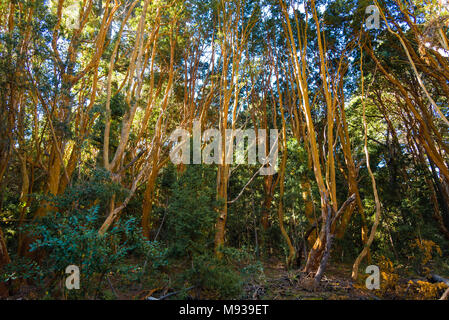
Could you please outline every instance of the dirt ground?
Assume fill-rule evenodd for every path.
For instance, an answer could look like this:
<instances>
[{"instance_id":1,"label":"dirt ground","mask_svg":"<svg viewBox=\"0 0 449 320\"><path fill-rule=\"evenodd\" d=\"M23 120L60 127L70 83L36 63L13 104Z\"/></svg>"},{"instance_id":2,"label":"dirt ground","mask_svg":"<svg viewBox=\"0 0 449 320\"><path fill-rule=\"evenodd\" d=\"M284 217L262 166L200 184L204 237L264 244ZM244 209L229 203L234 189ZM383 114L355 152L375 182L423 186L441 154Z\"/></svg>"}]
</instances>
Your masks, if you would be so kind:
<instances>
[{"instance_id":1,"label":"dirt ground","mask_svg":"<svg viewBox=\"0 0 449 320\"><path fill-rule=\"evenodd\" d=\"M379 299L374 292L364 288L360 285L353 285L350 278L351 270L351 266L342 265L332 266L328 267L318 287L314 287L313 278L306 275L299 270L291 270L287 271L285 267L282 263L276 264L265 264L265 274L266 280L262 283L254 283L246 286L247 299L304 300L368 300Z\"/></svg>"}]
</instances>

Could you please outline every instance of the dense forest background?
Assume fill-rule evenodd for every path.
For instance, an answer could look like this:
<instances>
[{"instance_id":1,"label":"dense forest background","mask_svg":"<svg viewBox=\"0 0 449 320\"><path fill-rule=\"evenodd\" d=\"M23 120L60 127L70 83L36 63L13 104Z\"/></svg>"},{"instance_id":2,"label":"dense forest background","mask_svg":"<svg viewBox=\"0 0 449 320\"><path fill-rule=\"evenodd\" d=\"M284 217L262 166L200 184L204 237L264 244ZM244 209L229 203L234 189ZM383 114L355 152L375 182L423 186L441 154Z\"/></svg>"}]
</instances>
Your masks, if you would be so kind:
<instances>
[{"instance_id":1,"label":"dense forest background","mask_svg":"<svg viewBox=\"0 0 449 320\"><path fill-rule=\"evenodd\" d=\"M435 299L447 292L449 272L449 8L445 2L432 0L337 0L333 1L237 0L0 0L0 296L4 298L49 299L139 299L152 298L251 299L343 299L348 298L403 299ZM175 144L168 137L178 127L191 132L198 123L202 131L215 127L224 135L226 129L278 129L279 158L275 175L260 175L261 164L174 164L169 157ZM380 290L367 290L365 285L367 265L380 267ZM80 267L80 290L66 290L66 269L68 265ZM367 19L378 12L379 27L369 28ZM224 160L225 152L214 155Z\"/></svg>"}]
</instances>

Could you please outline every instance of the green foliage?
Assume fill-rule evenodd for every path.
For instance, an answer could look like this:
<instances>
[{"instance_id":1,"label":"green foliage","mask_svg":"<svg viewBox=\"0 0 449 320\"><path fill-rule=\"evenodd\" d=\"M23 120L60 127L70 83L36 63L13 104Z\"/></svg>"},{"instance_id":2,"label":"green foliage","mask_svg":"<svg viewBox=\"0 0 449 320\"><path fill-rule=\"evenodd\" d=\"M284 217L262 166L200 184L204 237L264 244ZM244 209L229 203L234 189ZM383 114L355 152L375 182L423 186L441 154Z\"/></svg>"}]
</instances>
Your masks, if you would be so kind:
<instances>
[{"instance_id":1,"label":"green foliage","mask_svg":"<svg viewBox=\"0 0 449 320\"><path fill-rule=\"evenodd\" d=\"M42 197L49 201L60 211L65 211L69 210L74 211L81 210L90 205L95 201L103 208L108 205L111 197L115 194L118 200L124 198L127 192L127 191L118 184L111 181L110 175L104 168L95 168L84 173L73 186L67 188L63 195L54 196L52 195Z\"/></svg>"},{"instance_id":2,"label":"green foliage","mask_svg":"<svg viewBox=\"0 0 449 320\"><path fill-rule=\"evenodd\" d=\"M239 273L234 270L228 265L216 259L216 258L206 254L204 255L196 256L193 260L193 267L184 273L183 278L194 285L200 287L207 294L208 298L225 299L239 298L243 292L243 280Z\"/></svg>"},{"instance_id":3,"label":"green foliage","mask_svg":"<svg viewBox=\"0 0 449 320\"><path fill-rule=\"evenodd\" d=\"M46 279L61 280L65 275L65 268L70 265L77 265L80 269L80 280L83 295L90 294L101 285L103 278L107 273L132 274L143 275L147 269L153 270L167 264L166 251L161 244L144 239L136 218L121 219L106 233L101 237L98 232L99 228L104 219L99 212L101 205L106 203L111 194L119 191L115 185L110 183L104 171L94 171L92 179L85 182L80 182L67 190L64 194L48 198L54 211L49 213L34 223L27 225L24 230L30 238L34 239L30 245L30 252L43 258L39 265L28 259L13 259L13 264L6 266L6 275L3 280L24 279L31 279L38 283ZM126 265L126 260L131 253L145 258L146 270L134 265Z\"/></svg>"},{"instance_id":4,"label":"green foliage","mask_svg":"<svg viewBox=\"0 0 449 320\"><path fill-rule=\"evenodd\" d=\"M213 244L213 239L214 225L217 214L215 210L218 204L216 200L215 181L215 171L212 166L186 166L186 169L175 183L172 192L173 194L168 208L167 221L167 236L171 249L171 254L178 257L185 256L192 256L205 253Z\"/></svg>"},{"instance_id":5,"label":"green foliage","mask_svg":"<svg viewBox=\"0 0 449 320\"><path fill-rule=\"evenodd\" d=\"M30 279L42 283L43 277L43 273L40 267L36 262L29 258L14 255L16 256L11 257L11 263L7 264L3 269L3 273L0 276L0 282L6 282L19 279Z\"/></svg>"},{"instance_id":6,"label":"green foliage","mask_svg":"<svg viewBox=\"0 0 449 320\"><path fill-rule=\"evenodd\" d=\"M39 224L31 226L31 235L38 238L30 245L30 252L41 249L48 253L46 261L45 271L51 273L58 273L65 269L68 265L73 264L80 267L81 273L86 280L96 273L105 273L111 270L116 263L120 262L133 247L128 245L126 241L123 245L119 243L119 235L125 235L132 231L134 220L132 219L123 222L120 226L116 226L104 236L99 236L96 226L96 222L98 218L98 205L86 210L85 214L75 215L77 214L67 215L59 212L51 216L44 217Z\"/></svg>"},{"instance_id":7,"label":"green foliage","mask_svg":"<svg viewBox=\"0 0 449 320\"><path fill-rule=\"evenodd\" d=\"M250 278L264 278L264 269L263 265L259 259L255 256L253 248L244 246L240 248L226 247L220 249L223 254L223 261L229 266L245 266L240 269L240 276L246 281L250 280Z\"/></svg>"}]
</instances>

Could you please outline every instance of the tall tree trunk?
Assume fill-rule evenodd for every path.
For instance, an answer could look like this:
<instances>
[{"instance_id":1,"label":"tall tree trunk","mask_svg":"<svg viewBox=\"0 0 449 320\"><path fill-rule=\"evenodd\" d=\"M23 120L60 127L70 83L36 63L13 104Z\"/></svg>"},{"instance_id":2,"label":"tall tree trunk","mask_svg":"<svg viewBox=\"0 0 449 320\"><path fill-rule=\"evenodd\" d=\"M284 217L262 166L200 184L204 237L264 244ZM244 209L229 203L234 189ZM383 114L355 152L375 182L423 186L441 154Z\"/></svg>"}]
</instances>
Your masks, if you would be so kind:
<instances>
[{"instance_id":1,"label":"tall tree trunk","mask_svg":"<svg viewBox=\"0 0 449 320\"><path fill-rule=\"evenodd\" d=\"M6 244L2 230L0 225L0 273L2 273L3 266L9 263L10 262L10 258L7 249ZM6 283L0 282L0 298L2 297L6 297L8 294L8 290L5 284Z\"/></svg>"},{"instance_id":2,"label":"tall tree trunk","mask_svg":"<svg viewBox=\"0 0 449 320\"><path fill-rule=\"evenodd\" d=\"M153 198L156 181L155 174L151 174L149 179L148 179L146 188L144 194L142 209L142 224L143 234L146 239L150 241L151 222L150 215L152 211L153 203Z\"/></svg>"},{"instance_id":3,"label":"tall tree trunk","mask_svg":"<svg viewBox=\"0 0 449 320\"><path fill-rule=\"evenodd\" d=\"M268 176L264 176L264 181L263 185L264 195L261 212L261 223L264 230L268 229L270 225L269 220L273 197L272 187L273 181L273 176L271 175L266 175Z\"/></svg>"}]
</instances>

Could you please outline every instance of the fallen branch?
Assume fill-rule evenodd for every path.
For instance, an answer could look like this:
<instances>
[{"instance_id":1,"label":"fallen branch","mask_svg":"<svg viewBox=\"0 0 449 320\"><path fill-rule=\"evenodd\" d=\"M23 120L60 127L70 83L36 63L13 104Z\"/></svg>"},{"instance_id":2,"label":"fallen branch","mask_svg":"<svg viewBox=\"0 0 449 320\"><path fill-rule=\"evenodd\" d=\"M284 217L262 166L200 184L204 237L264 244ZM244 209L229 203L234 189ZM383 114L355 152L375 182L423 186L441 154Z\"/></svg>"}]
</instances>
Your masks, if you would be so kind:
<instances>
[{"instance_id":1,"label":"fallen branch","mask_svg":"<svg viewBox=\"0 0 449 320\"><path fill-rule=\"evenodd\" d=\"M111 289L111 290L115 296L117 299L118 297L118 295L112 284L112 283L108 275L106 277L109 285Z\"/></svg>"},{"instance_id":2,"label":"fallen branch","mask_svg":"<svg viewBox=\"0 0 449 320\"><path fill-rule=\"evenodd\" d=\"M448 287L442 296L439 300L447 300L449 296L449 289Z\"/></svg>"},{"instance_id":3,"label":"fallen branch","mask_svg":"<svg viewBox=\"0 0 449 320\"><path fill-rule=\"evenodd\" d=\"M431 274L429 280L429 281L433 283L437 283L441 282L444 283L449 286L449 279L445 278L442 277L436 274Z\"/></svg>"},{"instance_id":4,"label":"fallen branch","mask_svg":"<svg viewBox=\"0 0 449 320\"><path fill-rule=\"evenodd\" d=\"M177 291L169 293L158 298L152 297L148 297L147 300L162 300L174 295L178 294L184 291L188 291L196 287L197 286L193 286Z\"/></svg>"}]
</instances>

